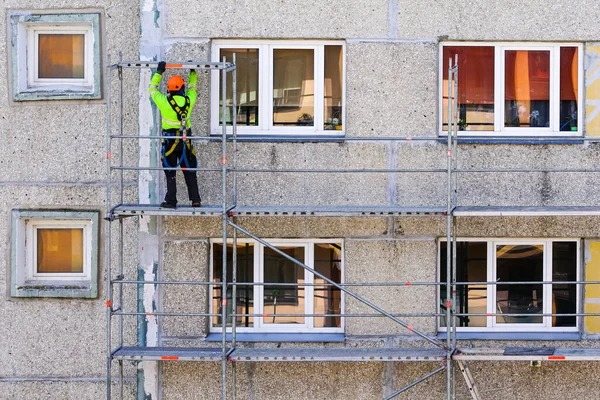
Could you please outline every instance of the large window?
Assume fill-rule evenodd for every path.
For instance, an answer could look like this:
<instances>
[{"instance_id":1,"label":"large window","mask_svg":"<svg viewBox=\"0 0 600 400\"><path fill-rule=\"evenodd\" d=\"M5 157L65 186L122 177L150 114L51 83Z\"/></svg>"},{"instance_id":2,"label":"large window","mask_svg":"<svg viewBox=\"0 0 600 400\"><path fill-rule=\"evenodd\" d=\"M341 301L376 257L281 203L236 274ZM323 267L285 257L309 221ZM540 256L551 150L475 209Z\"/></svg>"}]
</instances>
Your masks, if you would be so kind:
<instances>
[{"instance_id":1,"label":"large window","mask_svg":"<svg viewBox=\"0 0 600 400\"><path fill-rule=\"evenodd\" d=\"M101 98L100 75L101 68L100 49L100 13L66 14L26 14L14 12L10 15L12 40L15 45L12 48L12 60L13 100L84 99Z\"/></svg>"},{"instance_id":2,"label":"large window","mask_svg":"<svg viewBox=\"0 0 600 400\"><path fill-rule=\"evenodd\" d=\"M236 331L288 332L342 332L342 295L339 289L327 284L325 280L316 276L272 249L252 240L243 240L237 242L236 289ZM337 283L342 283L342 241L320 240L279 240L271 242L278 250L312 268L320 274ZM212 259L211 278L212 282L222 282L223 248L222 242L216 240L211 243ZM212 289L211 313L221 314L223 303L222 286L216 284ZM227 243L227 279L230 283L233 278L233 243ZM221 316L213 316L211 323L211 331L221 331L223 325ZM230 315L233 311L233 289L228 287L226 305ZM232 320L230 316L226 325L231 328Z\"/></svg>"},{"instance_id":3,"label":"large window","mask_svg":"<svg viewBox=\"0 0 600 400\"><path fill-rule=\"evenodd\" d=\"M302 42L282 41L213 41L213 61L222 61L224 56L228 62L232 62L235 53L236 65L236 109L232 110L233 100L232 74L227 74L227 90L225 101L227 107L226 124L231 125L235 116L239 134L272 135L338 135L343 133L345 125L344 86L344 42L306 41ZM223 96L220 84L221 74L214 74L212 82L211 120L212 134L221 134Z\"/></svg>"},{"instance_id":4,"label":"large window","mask_svg":"<svg viewBox=\"0 0 600 400\"><path fill-rule=\"evenodd\" d=\"M12 285L11 294L18 297L83 297L92 298L97 296L98 218L97 212L77 211L57 211L13 210L12 227L11 276Z\"/></svg>"},{"instance_id":5,"label":"large window","mask_svg":"<svg viewBox=\"0 0 600 400\"><path fill-rule=\"evenodd\" d=\"M441 97L442 133L448 130L448 67L450 58L453 65L458 59L458 123L460 135L483 135L496 134L508 136L570 136L582 134L581 101L583 83L582 64L582 46L578 44L565 44L474 43L449 43L440 46L441 68Z\"/></svg>"},{"instance_id":6,"label":"large window","mask_svg":"<svg viewBox=\"0 0 600 400\"><path fill-rule=\"evenodd\" d=\"M550 330L555 331L573 331L577 329L577 319L574 315L544 316L540 314L573 314L577 312L578 296L576 284L564 283L541 283L545 282L568 282L577 281L579 260L579 242L572 240L501 239L479 240L458 240L456 248L456 282L472 282L472 284L457 285L457 312L463 314L477 314L457 317L457 329L462 330L530 331ZM441 241L439 246L440 280L446 283L447 242ZM446 287L442 285L439 292L440 311L445 313ZM446 321L443 316L440 320L440 329L445 330ZM497 284L485 284L493 281Z\"/></svg>"}]
</instances>

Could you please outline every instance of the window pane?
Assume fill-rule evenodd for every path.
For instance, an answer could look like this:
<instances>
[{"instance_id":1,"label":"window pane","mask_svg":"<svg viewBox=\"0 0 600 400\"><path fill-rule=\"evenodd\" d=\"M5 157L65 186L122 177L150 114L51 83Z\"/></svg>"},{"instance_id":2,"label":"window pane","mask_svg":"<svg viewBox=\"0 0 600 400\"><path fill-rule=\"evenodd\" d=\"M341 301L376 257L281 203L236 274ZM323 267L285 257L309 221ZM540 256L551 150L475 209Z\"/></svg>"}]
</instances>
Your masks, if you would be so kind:
<instances>
[{"instance_id":1,"label":"window pane","mask_svg":"<svg viewBox=\"0 0 600 400\"><path fill-rule=\"evenodd\" d=\"M458 55L458 84L459 130L468 131L494 131L494 47L488 46L444 46L443 51L443 74L442 91L443 95L442 104L443 131L448 129L448 61L450 57L455 63L455 55Z\"/></svg>"},{"instance_id":2,"label":"window pane","mask_svg":"<svg viewBox=\"0 0 600 400\"><path fill-rule=\"evenodd\" d=\"M576 272L577 266L577 243L573 242L553 242L553 250L552 281L577 281L577 276ZM563 314L576 313L576 284L552 284L552 313L557 314ZM576 316L556 316L552 318L552 326L567 326L572 327L576 326Z\"/></svg>"},{"instance_id":3,"label":"window pane","mask_svg":"<svg viewBox=\"0 0 600 400\"><path fill-rule=\"evenodd\" d=\"M577 101L578 95L578 47L561 47L560 52L560 131L577 131L578 109L578 105Z\"/></svg>"},{"instance_id":4,"label":"window pane","mask_svg":"<svg viewBox=\"0 0 600 400\"><path fill-rule=\"evenodd\" d=\"M321 278L314 276L314 314L334 314L338 316L314 316L314 328L331 327L341 327L341 319L339 316L341 313L341 290L330 286L319 286L317 285L327 283ZM337 283L341 283L341 244L333 244L317 243L314 247L314 267L317 272L331 280Z\"/></svg>"},{"instance_id":5,"label":"window pane","mask_svg":"<svg viewBox=\"0 0 600 400\"><path fill-rule=\"evenodd\" d=\"M550 51L513 50L505 51L505 127L549 127L550 117Z\"/></svg>"},{"instance_id":6,"label":"window pane","mask_svg":"<svg viewBox=\"0 0 600 400\"><path fill-rule=\"evenodd\" d=\"M237 243L237 282L242 283L254 283L254 245L251 243ZM254 314L253 293L253 285L238 285L236 291L236 314ZM222 282L223 260L222 254L223 246L215 243L213 246L213 282ZM221 314L222 310L222 286L213 286L212 302L212 306L213 313ZM232 283L233 275L233 244L227 244L227 281ZM253 316L237 316L236 321L236 327L253 327ZM230 286L227 290L227 311L228 315L232 313L233 301L233 291ZM213 326L217 327L222 326L222 318L219 316L213 316ZM231 317L227 318L227 326L231 326L232 322Z\"/></svg>"},{"instance_id":7,"label":"window pane","mask_svg":"<svg viewBox=\"0 0 600 400\"><path fill-rule=\"evenodd\" d=\"M303 324L305 319L303 316L288 316L291 314L305 314L305 291L303 286L294 286L264 285L264 305L263 314L270 314L262 320L266 324L288 324L292 323ZM264 249L264 283L276 283L299 284L304 283L304 269L266 246ZM304 257L305 247L285 246L278 247L278 249L297 260L304 263ZM279 316L276 314L288 314Z\"/></svg>"},{"instance_id":8,"label":"window pane","mask_svg":"<svg viewBox=\"0 0 600 400\"><path fill-rule=\"evenodd\" d=\"M487 243L483 242L457 242L457 255L456 259L457 271L456 276L457 282L487 282ZM487 286L484 284L474 284L472 285L457 285L457 313L487 314ZM487 324L486 315L481 316L466 316L458 317L457 324L458 327L485 327ZM447 242L441 242L440 247L440 252L441 283L446 282ZM446 285L440 285L440 301L442 313L445 312L446 296ZM442 317L440 322L441 326L446 326L446 318Z\"/></svg>"},{"instance_id":9,"label":"window pane","mask_svg":"<svg viewBox=\"0 0 600 400\"><path fill-rule=\"evenodd\" d=\"M38 37L38 78L52 78L56 79L63 78L69 79L84 78L84 34L40 34Z\"/></svg>"},{"instance_id":10,"label":"window pane","mask_svg":"<svg viewBox=\"0 0 600 400\"><path fill-rule=\"evenodd\" d=\"M37 273L83 273L83 229L37 229Z\"/></svg>"},{"instance_id":11,"label":"window pane","mask_svg":"<svg viewBox=\"0 0 600 400\"><path fill-rule=\"evenodd\" d=\"M234 52L236 56L237 106L236 114L237 116L237 124L243 126L258 126L259 120L259 106L258 71L259 49L254 49L240 48L238 49L221 49L219 60L220 62L225 55L227 62L233 62L233 56ZM231 109L233 102L233 76L228 72L226 80L227 115L226 120L228 125L232 125ZM219 89L219 105L222 106L222 93ZM221 126L221 108L219 108L219 119ZM220 73L219 79L223 78Z\"/></svg>"},{"instance_id":12,"label":"window pane","mask_svg":"<svg viewBox=\"0 0 600 400\"><path fill-rule=\"evenodd\" d=\"M496 303L497 314L532 314L532 316L496 316L496 323L542 323L542 316L534 316L543 312L543 284L497 284ZM497 265L496 278L497 282L531 282L543 280L543 245L496 245L496 259Z\"/></svg>"},{"instance_id":13,"label":"window pane","mask_svg":"<svg viewBox=\"0 0 600 400\"><path fill-rule=\"evenodd\" d=\"M314 126L314 51L310 49L273 49L273 122L275 126Z\"/></svg>"},{"instance_id":14,"label":"window pane","mask_svg":"<svg viewBox=\"0 0 600 400\"><path fill-rule=\"evenodd\" d=\"M324 46L325 61L324 64L324 76L325 80L324 85L324 130L341 130L343 125L342 122L342 97L343 57L342 46Z\"/></svg>"}]
</instances>

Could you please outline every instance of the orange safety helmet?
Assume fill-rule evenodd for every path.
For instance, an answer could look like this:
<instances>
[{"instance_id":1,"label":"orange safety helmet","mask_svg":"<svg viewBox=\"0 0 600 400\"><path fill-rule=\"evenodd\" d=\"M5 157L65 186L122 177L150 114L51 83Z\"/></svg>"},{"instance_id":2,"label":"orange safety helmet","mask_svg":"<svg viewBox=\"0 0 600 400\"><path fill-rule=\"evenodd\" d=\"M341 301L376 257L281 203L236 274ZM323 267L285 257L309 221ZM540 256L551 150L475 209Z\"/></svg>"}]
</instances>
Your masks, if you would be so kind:
<instances>
[{"instance_id":1,"label":"orange safety helmet","mask_svg":"<svg viewBox=\"0 0 600 400\"><path fill-rule=\"evenodd\" d=\"M181 89L185 83L182 77L178 75L176 75L169 78L167 86L169 92L170 91L177 91Z\"/></svg>"}]
</instances>

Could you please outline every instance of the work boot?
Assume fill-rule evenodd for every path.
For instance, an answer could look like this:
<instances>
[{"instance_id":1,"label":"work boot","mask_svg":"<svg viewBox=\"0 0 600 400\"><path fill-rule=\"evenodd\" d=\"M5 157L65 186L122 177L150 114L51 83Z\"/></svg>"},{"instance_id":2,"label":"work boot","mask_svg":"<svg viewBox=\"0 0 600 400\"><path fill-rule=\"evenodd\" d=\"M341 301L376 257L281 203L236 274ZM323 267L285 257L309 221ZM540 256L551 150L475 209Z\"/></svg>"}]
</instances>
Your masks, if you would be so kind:
<instances>
[{"instance_id":1,"label":"work boot","mask_svg":"<svg viewBox=\"0 0 600 400\"><path fill-rule=\"evenodd\" d=\"M165 201L160 204L160 207L163 208L175 209L176 208L176 204L169 203Z\"/></svg>"},{"instance_id":2,"label":"work boot","mask_svg":"<svg viewBox=\"0 0 600 400\"><path fill-rule=\"evenodd\" d=\"M201 207L201 202L199 201L196 201L192 202L192 207Z\"/></svg>"}]
</instances>

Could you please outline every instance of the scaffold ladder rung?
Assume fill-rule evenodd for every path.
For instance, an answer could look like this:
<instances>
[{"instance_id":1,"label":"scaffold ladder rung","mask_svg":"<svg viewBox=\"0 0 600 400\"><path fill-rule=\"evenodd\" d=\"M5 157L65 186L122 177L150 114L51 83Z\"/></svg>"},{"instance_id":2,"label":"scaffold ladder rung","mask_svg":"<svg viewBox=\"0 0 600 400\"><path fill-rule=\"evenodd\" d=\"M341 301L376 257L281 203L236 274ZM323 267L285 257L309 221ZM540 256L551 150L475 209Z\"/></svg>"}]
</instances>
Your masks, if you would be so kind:
<instances>
[{"instance_id":1,"label":"scaffold ladder rung","mask_svg":"<svg viewBox=\"0 0 600 400\"><path fill-rule=\"evenodd\" d=\"M459 360L457 362L460 370L462 374L469 389L471 395L474 400L480 400L481 398L477 387L468 365L464 362Z\"/></svg>"}]
</instances>

